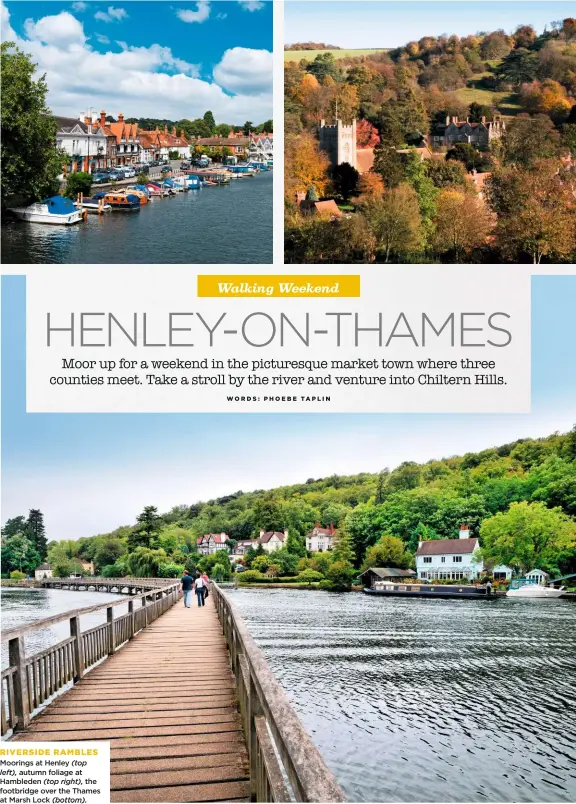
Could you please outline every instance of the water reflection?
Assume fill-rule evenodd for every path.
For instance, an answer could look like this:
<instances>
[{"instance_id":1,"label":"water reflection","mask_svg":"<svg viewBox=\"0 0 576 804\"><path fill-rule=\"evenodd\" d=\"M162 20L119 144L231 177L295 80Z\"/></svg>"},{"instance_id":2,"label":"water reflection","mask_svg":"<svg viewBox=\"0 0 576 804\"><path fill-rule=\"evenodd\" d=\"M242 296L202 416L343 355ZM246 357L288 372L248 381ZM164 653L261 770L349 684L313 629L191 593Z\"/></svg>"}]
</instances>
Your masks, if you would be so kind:
<instances>
[{"instance_id":1,"label":"water reflection","mask_svg":"<svg viewBox=\"0 0 576 804\"><path fill-rule=\"evenodd\" d=\"M233 180L229 186L204 188L166 199L155 199L136 213L113 213L105 216L89 215L87 223L75 226L51 226L13 221L2 222L2 260L4 264L55 263L91 264L162 263L271 263L272 256L272 172L266 172L247 179Z\"/></svg>"},{"instance_id":2,"label":"water reflection","mask_svg":"<svg viewBox=\"0 0 576 804\"><path fill-rule=\"evenodd\" d=\"M389 599L383 601L359 594L340 595L290 590L241 590L230 592L313 738L351 801L479 801L572 802L576 799L576 754L574 738L576 667L576 604L570 601L444 601Z\"/></svg>"}]
</instances>

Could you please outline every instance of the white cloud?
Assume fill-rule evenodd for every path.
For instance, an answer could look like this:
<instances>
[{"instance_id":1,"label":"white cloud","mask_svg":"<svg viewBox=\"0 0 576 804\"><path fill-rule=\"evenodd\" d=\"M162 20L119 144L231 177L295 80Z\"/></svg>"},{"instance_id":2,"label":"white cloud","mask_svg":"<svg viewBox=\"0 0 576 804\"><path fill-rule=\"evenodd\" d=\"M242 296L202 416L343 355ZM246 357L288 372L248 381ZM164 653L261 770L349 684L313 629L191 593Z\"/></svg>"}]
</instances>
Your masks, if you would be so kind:
<instances>
[{"instance_id":1,"label":"white cloud","mask_svg":"<svg viewBox=\"0 0 576 804\"><path fill-rule=\"evenodd\" d=\"M219 85L230 92L251 95L269 91L272 79L273 63L272 53L266 50L257 50L238 47L226 51L221 61L214 69L214 78Z\"/></svg>"},{"instance_id":2,"label":"white cloud","mask_svg":"<svg viewBox=\"0 0 576 804\"><path fill-rule=\"evenodd\" d=\"M99 11L94 14L94 18L101 21L106 22L110 22L119 21L128 17L129 16L125 9L121 8L116 8L112 6L109 6L106 12Z\"/></svg>"},{"instance_id":3,"label":"white cloud","mask_svg":"<svg viewBox=\"0 0 576 804\"><path fill-rule=\"evenodd\" d=\"M95 34L96 38L99 43L104 44L110 44L110 39L106 36L99 34Z\"/></svg>"},{"instance_id":4,"label":"white cloud","mask_svg":"<svg viewBox=\"0 0 576 804\"><path fill-rule=\"evenodd\" d=\"M221 20L226 19L228 15L225 13L220 13L216 15L216 19Z\"/></svg>"},{"instance_id":5,"label":"white cloud","mask_svg":"<svg viewBox=\"0 0 576 804\"><path fill-rule=\"evenodd\" d=\"M75 2L72 4L72 8L74 11L81 12L85 11L87 8L87 3L85 2Z\"/></svg>"},{"instance_id":6,"label":"white cloud","mask_svg":"<svg viewBox=\"0 0 576 804\"><path fill-rule=\"evenodd\" d=\"M50 45L65 47L73 45L83 45L86 40L82 24L71 13L63 11L57 15L44 17L35 22L31 19L27 19L24 24L24 29L28 39Z\"/></svg>"},{"instance_id":7,"label":"white cloud","mask_svg":"<svg viewBox=\"0 0 576 804\"><path fill-rule=\"evenodd\" d=\"M117 43L120 51L109 48L103 53L91 47L84 33L82 23L66 12L27 23L26 37L19 38L10 28L9 12L0 3L3 35L14 42L37 63L37 76L45 73L49 91L47 101L54 114L76 116L89 105L115 115L122 111L127 117L165 117L169 119L196 118L211 109L217 121L240 125L247 119L259 122L272 117L272 55L266 51L236 49L225 53L212 81L199 78L199 67L180 58L168 47L157 44L146 47L134 47L124 43Z\"/></svg>"},{"instance_id":8,"label":"white cloud","mask_svg":"<svg viewBox=\"0 0 576 804\"><path fill-rule=\"evenodd\" d=\"M264 8L265 3L261 0L239 0L239 4L245 11L253 12Z\"/></svg>"},{"instance_id":9,"label":"white cloud","mask_svg":"<svg viewBox=\"0 0 576 804\"><path fill-rule=\"evenodd\" d=\"M179 19L184 22L189 23L201 23L209 18L211 9L210 4L207 0L201 0L196 3L196 10L186 9L181 9L176 12Z\"/></svg>"}]
</instances>

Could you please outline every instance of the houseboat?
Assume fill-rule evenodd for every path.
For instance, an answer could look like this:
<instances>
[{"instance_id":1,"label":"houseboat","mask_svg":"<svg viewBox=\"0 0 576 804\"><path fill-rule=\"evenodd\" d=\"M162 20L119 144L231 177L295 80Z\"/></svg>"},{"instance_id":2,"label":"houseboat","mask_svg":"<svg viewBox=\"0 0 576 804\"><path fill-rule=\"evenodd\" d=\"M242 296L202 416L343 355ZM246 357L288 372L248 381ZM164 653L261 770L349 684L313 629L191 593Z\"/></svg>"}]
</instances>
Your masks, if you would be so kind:
<instances>
[{"instance_id":1,"label":"houseboat","mask_svg":"<svg viewBox=\"0 0 576 804\"><path fill-rule=\"evenodd\" d=\"M417 579L413 570L408 570L384 568L372 568L363 573L360 577L364 585L363 592L370 595L385 596L419 597L436 598L489 599L496 599L496 595L491 595L491 587L483 585L473 585L465 583L448 585L428 583Z\"/></svg>"},{"instance_id":2,"label":"houseboat","mask_svg":"<svg viewBox=\"0 0 576 804\"><path fill-rule=\"evenodd\" d=\"M114 192L116 193L103 193L96 193L93 197L95 199L103 198L105 203L109 204L113 211L139 211L141 204L140 197L132 193Z\"/></svg>"},{"instance_id":3,"label":"houseboat","mask_svg":"<svg viewBox=\"0 0 576 804\"><path fill-rule=\"evenodd\" d=\"M26 207L9 208L9 210L20 219L29 222L53 225L72 225L80 222L84 219L85 213L80 208L79 210L71 199L56 195L40 202L34 203Z\"/></svg>"}]
</instances>

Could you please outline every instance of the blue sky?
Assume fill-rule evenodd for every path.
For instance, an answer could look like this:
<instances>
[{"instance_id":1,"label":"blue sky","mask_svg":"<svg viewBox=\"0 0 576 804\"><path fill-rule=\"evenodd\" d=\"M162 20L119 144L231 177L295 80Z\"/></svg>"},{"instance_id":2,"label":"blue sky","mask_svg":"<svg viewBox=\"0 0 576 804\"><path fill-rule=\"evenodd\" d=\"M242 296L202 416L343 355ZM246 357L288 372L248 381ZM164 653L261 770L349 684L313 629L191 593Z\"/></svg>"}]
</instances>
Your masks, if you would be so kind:
<instances>
[{"instance_id":1,"label":"blue sky","mask_svg":"<svg viewBox=\"0 0 576 804\"><path fill-rule=\"evenodd\" d=\"M211 108L218 122L243 123L247 119L260 122L272 116L272 2L268 0L201 0L197 2L173 2L169 0L102 2L95 0L64 2L53 0L39 2L6 0L2 5L3 40L15 39L19 47L31 55L40 73L47 72L48 102L55 114L77 116L91 107L98 114L102 108L115 116L121 111L127 117L196 118Z\"/></svg>"},{"instance_id":2,"label":"blue sky","mask_svg":"<svg viewBox=\"0 0 576 804\"><path fill-rule=\"evenodd\" d=\"M423 2L408 0L401 2L349 0L324 1L308 0L302 1L288 0L285 4L285 42L312 41L323 42L346 48L381 48L396 47L428 35L453 34L466 35L485 30L503 29L509 33L520 24L531 24L539 31L552 22L576 14L574 2L557 2L550 0L543 2L501 2L494 0L455 2Z\"/></svg>"},{"instance_id":3,"label":"blue sky","mask_svg":"<svg viewBox=\"0 0 576 804\"><path fill-rule=\"evenodd\" d=\"M44 510L49 538L75 538L108 531L121 524L131 524L145 504L156 504L160 510L236 491L270 487L336 473L346 474L392 467L405 460L422 461L505 443L519 437L545 435L557 430L566 431L576 422L576 331L573 326L576 303L576 276L533 278L532 413L524 415L387 415L323 415L25 414L25 278L2 277L2 521L34 507Z\"/></svg>"}]
</instances>

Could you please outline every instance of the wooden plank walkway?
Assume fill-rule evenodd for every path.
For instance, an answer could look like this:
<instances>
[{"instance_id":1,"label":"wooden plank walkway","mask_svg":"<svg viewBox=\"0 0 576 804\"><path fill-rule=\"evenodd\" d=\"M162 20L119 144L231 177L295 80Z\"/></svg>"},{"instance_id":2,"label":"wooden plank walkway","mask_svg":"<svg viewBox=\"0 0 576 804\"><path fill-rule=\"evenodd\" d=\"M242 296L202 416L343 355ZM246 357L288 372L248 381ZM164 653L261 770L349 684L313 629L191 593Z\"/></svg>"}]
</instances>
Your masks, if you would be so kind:
<instances>
[{"instance_id":1,"label":"wooden plank walkway","mask_svg":"<svg viewBox=\"0 0 576 804\"><path fill-rule=\"evenodd\" d=\"M205 606L198 609L194 596L192 608L186 610L181 601L155 621L115 654L88 674L69 691L58 698L33 720L27 730L12 739L21 741L92 740L109 740L111 747L111 802L196 802L249 800L249 762L236 702L234 682L222 629L210 596Z\"/></svg>"}]
</instances>

